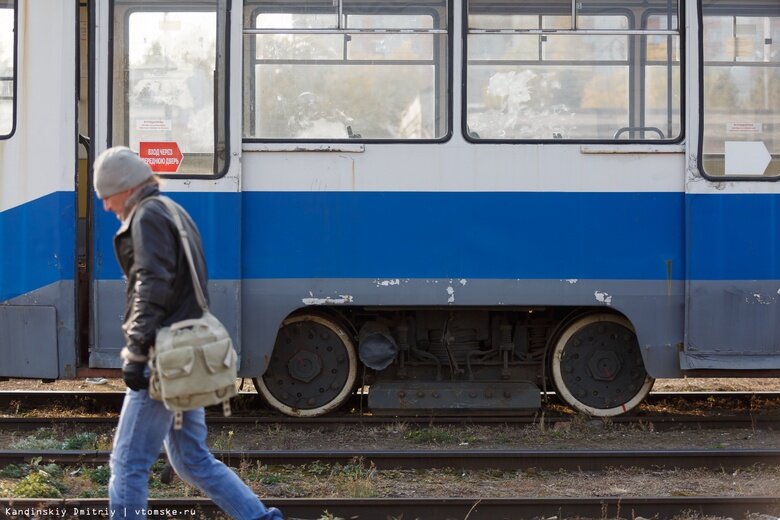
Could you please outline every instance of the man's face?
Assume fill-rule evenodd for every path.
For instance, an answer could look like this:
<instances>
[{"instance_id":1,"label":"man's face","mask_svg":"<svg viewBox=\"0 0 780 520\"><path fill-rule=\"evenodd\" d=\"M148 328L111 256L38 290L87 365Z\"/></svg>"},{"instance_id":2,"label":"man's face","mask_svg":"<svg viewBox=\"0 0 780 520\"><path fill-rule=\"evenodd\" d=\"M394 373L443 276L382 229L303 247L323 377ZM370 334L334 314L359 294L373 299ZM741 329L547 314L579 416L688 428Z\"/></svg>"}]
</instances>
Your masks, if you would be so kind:
<instances>
[{"instance_id":1,"label":"man's face","mask_svg":"<svg viewBox=\"0 0 780 520\"><path fill-rule=\"evenodd\" d=\"M129 189L110 196L103 199L103 206L105 211L110 211L114 213L118 220L122 221L124 216L125 206L126 201L132 193L133 189Z\"/></svg>"}]
</instances>

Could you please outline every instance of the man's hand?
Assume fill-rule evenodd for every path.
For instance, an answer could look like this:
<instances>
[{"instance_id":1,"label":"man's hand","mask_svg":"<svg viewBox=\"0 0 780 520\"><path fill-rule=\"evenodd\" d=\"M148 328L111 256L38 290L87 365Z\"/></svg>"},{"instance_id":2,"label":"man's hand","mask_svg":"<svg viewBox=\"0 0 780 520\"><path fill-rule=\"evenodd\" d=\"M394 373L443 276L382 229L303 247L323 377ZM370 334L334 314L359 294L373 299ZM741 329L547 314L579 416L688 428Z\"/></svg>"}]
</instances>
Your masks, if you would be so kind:
<instances>
[{"instance_id":1,"label":"man's hand","mask_svg":"<svg viewBox=\"0 0 780 520\"><path fill-rule=\"evenodd\" d=\"M145 373L145 371L147 364L143 362L126 361L122 367L122 376L124 381L129 388L136 391L149 388L149 380Z\"/></svg>"}]
</instances>

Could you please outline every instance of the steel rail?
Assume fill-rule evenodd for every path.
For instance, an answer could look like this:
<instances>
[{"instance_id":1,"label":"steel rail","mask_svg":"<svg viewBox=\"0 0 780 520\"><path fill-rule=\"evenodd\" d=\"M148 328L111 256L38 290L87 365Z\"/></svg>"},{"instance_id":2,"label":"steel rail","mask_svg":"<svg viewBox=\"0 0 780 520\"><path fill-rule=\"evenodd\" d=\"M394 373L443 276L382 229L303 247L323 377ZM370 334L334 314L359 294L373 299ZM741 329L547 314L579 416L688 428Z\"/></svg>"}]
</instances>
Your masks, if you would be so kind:
<instances>
[{"instance_id":1,"label":"steel rail","mask_svg":"<svg viewBox=\"0 0 780 520\"><path fill-rule=\"evenodd\" d=\"M645 406L629 414L609 419L611 424L649 424L655 431L687 428L714 429L737 428L780 428L780 417L774 405L765 410L763 406L780 400L780 392L703 392L651 393ZM523 425L565 423L577 416L547 409L542 412L516 412L510 415L505 412L475 414L465 411L461 414L427 414L419 411L414 415L400 413L374 414L368 412L360 413L359 395L346 408L354 411L313 418L294 418L280 415L264 409L258 394L243 392L233 403L236 414L229 418L222 417L221 413L208 414L207 420L211 425L237 425L282 424L287 427L302 428L320 427L325 428L347 425L376 425L400 422L419 425L483 425L500 424ZM17 392L0 392L0 427L20 430L63 425L84 425L114 427L124 394L120 392ZM653 411L651 407L669 404L673 409L681 404L692 413ZM46 416L19 416L39 409L54 409L58 414ZM713 406L713 399L727 400L732 404ZM78 414L59 414L60 409L75 409ZM593 417L592 422L598 426L603 420ZM740 406L743 411L732 411ZM105 415L81 415L89 413Z\"/></svg>"},{"instance_id":2,"label":"steel rail","mask_svg":"<svg viewBox=\"0 0 780 520\"><path fill-rule=\"evenodd\" d=\"M780 498L764 496L723 496L663 497L611 496L582 498L562 497L491 498L462 497L450 498L379 498L361 499L339 498L263 498L266 505L280 508L288 518L320 518L324 511L339 517L363 520L374 520L380 518L414 518L420 520L508 520L554 516L561 519L576 517L605 518L642 516L668 518L686 512L696 512L702 515L741 518L748 513L780 514ZM78 519L100 516L108 511L108 499L14 499L2 498L0 502L0 514L10 518L31 518L30 513L39 513L65 511L59 518ZM215 504L205 498L167 498L149 500L150 518L168 518L175 516L182 518L214 518L220 513ZM193 508L199 514L190 516Z\"/></svg>"},{"instance_id":3,"label":"steel rail","mask_svg":"<svg viewBox=\"0 0 780 520\"><path fill-rule=\"evenodd\" d=\"M13 409L26 410L44 407L59 406L68 408L89 407L116 412L121 408L124 392L76 391L0 391L0 410ZM713 399L730 399L746 406L759 399L768 400L780 399L780 392L757 392L652 392L643 403L650 406L677 400L706 403L710 405ZM269 414L273 413L263 402L261 397L256 392L241 392L233 400L234 408ZM486 415L505 416L534 415L534 410L520 411L513 410L509 411L496 410L482 413ZM354 395L344 408L368 411L367 406L361 407L361 395ZM553 402L559 402L554 393L550 393L546 396ZM450 411L441 413L454 416L454 412ZM403 410L395 410L393 414L403 412ZM469 413L465 409L464 414Z\"/></svg>"},{"instance_id":4,"label":"steel rail","mask_svg":"<svg viewBox=\"0 0 780 520\"><path fill-rule=\"evenodd\" d=\"M505 425L528 426L541 423L540 417L442 416L396 417L390 416L332 416L316 418L294 418L278 416L251 417L207 415L207 424L217 427L276 425L299 429L314 428L333 429L345 426L371 425L375 426L402 423L406 425L427 426L437 425L446 426L468 425L473 426ZM664 415L650 416L646 415L614 418L610 420L612 424L625 425L645 424L651 426L653 431L663 431L687 429L726 429L765 428L780 429L780 415L769 416L761 415L722 416L702 415ZM82 426L101 428L115 427L119 418L115 415L101 417L72 415L51 417L30 417L0 416L0 428L7 430L32 430L57 426L71 427ZM542 421L547 424L564 424L572 421L572 416L547 414ZM594 425L602 425L602 420L591 419Z\"/></svg>"},{"instance_id":5,"label":"steel rail","mask_svg":"<svg viewBox=\"0 0 780 520\"><path fill-rule=\"evenodd\" d=\"M360 459L362 464L372 465L378 469L436 469L481 470L496 469L506 471L526 470L530 468L553 471L602 471L617 467L660 468L727 470L755 465L780 465L780 449L691 450L467 450L440 449L434 450L213 450L214 455L228 465L238 466L243 462L260 463L273 466L282 465L304 466L315 462L345 465ZM83 464L104 464L108 462L110 452L91 450L26 450L20 451L0 450L0 465L28 463L34 459L66 465Z\"/></svg>"}]
</instances>

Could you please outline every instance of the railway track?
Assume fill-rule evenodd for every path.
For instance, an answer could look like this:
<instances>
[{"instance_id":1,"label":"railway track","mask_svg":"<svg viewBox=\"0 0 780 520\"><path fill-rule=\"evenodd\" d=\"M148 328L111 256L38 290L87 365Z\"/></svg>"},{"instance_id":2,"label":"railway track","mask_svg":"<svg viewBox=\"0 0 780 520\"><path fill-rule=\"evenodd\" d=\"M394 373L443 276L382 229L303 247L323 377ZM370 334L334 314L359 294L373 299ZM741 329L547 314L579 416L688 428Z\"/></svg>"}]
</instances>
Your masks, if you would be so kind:
<instances>
[{"instance_id":1,"label":"railway track","mask_svg":"<svg viewBox=\"0 0 780 520\"><path fill-rule=\"evenodd\" d=\"M633 421L646 417L659 415L654 409L671 406L701 412L725 413L731 410L753 411L755 417L780 406L780 392L652 392L639 409L629 414L610 419L616 423L627 419ZM0 412L8 415L29 414L39 410L75 410L87 414L117 414L122 405L125 392L91 392L7 391L0 393ZM341 409L349 411L319 419L342 421L346 419L386 421L385 417L402 417L407 420L421 417L445 420L483 419L504 422L508 420L531 421L539 414L535 411L491 411L478 414L437 413L433 414L422 413L410 414L400 410L392 414L373 414L367 410L357 394ZM307 419L301 418L288 418L274 413L267 409L259 395L253 392L242 392L233 399L233 409L240 416L261 420L299 423ZM548 394L549 405L559 404L555 394ZM567 414L551 412L551 416Z\"/></svg>"},{"instance_id":2,"label":"railway track","mask_svg":"<svg viewBox=\"0 0 780 520\"><path fill-rule=\"evenodd\" d=\"M125 392L75 391L0 391L0 410L19 408L30 410L39 408L59 406L67 408L88 407L94 408L94 413L117 411L121 405ZM645 408L668 402L682 402L692 405L698 404L711 408L715 399L726 399L743 407L760 400L780 400L780 392L734 392L722 391L720 392L651 392L644 402ZM271 414L259 395L254 392L240 392L233 400L236 409L261 414ZM342 408L360 411L367 407L361 403L361 395L356 395ZM559 403L554 393L548 393L547 396L552 402ZM509 415L517 415L516 411L502 413ZM503 412L488 412L493 415Z\"/></svg>"},{"instance_id":3,"label":"railway track","mask_svg":"<svg viewBox=\"0 0 780 520\"><path fill-rule=\"evenodd\" d=\"M609 419L614 424L652 423L654 429L659 430L685 427L706 428L734 428L751 427L780 428L780 414L776 411L780 404L780 392L690 392L686 393L652 393L640 410L628 415ZM326 428L344 425L371 425L390 424L400 421L409 424L471 424L478 425L501 424L532 425L544 421L551 423L569 421L574 415L547 408L543 413L476 415L470 414L450 415L376 415L360 412L359 398L345 408L349 412L314 418L293 418L274 414L263 408L260 397L253 393L240 393L233 403L236 414L229 418L222 417L221 413L210 414L207 419L210 424L232 425L249 424L283 424L287 426L307 428L314 427ZM0 428L30 429L58 425L87 425L111 427L115 425L124 394L120 392L0 392ZM666 409L684 410L667 412Z\"/></svg>"},{"instance_id":4,"label":"railway track","mask_svg":"<svg viewBox=\"0 0 780 520\"><path fill-rule=\"evenodd\" d=\"M540 423L540 417L493 417L471 416L465 417L441 416L419 417L340 416L317 418L257 417L231 417L211 416L207 418L207 424L227 426L242 425L282 424L286 427L313 428L329 429L347 425L385 425L400 422L411 425L489 425L494 424L531 425ZM671 414L667 415L619 418L610 420L614 424L635 424L642 421L652 424L653 430L658 431L683 428L716 429L758 427L780 429L780 416L758 416L740 415L718 416L692 416ZM0 417L0 428L23 430L32 430L56 425L70 427L79 425L99 427L114 427L117 422L117 417L69 416L54 416L52 417ZM571 420L572 416L548 414L544 420L552 424ZM594 422L602 422L596 418Z\"/></svg>"},{"instance_id":5,"label":"railway track","mask_svg":"<svg viewBox=\"0 0 780 520\"><path fill-rule=\"evenodd\" d=\"M245 451L212 450L215 456L227 464L236 467L243 462L258 463L271 466L284 465L304 466L315 462L344 465L358 459L381 470L394 469L434 469L449 468L467 470L480 470L495 469L505 471L525 470L531 468L552 471L564 470L575 471L602 471L616 467L661 468L727 470L759 464L768 465L780 465L780 450L762 449L703 450L464 450L253 450ZM62 465L89 464L106 464L109 459L109 451L80 450L22 451L0 450L0 466L24 463L37 459Z\"/></svg>"},{"instance_id":6,"label":"railway track","mask_svg":"<svg viewBox=\"0 0 780 520\"><path fill-rule=\"evenodd\" d=\"M632 497L459 498L289 499L266 499L267 504L282 508L289 517L318 518L326 511L341 518L372 519L398 518L426 520L520 519L556 516L560 519L579 517L608 518L621 516L670 517L688 510L704 515L743 517L748 511L780 515L780 498L707 496L691 497ZM440 469L519 471L533 468L549 471L604 471L618 467L729 470L756 464L780 465L780 450L557 450L464 450L365 451L214 451L217 457L235 468L243 462L258 462L270 466L284 465L301 466L317 462L328 464L354 464L357 457L366 467L371 465L378 469ZM780 418L772 414L772 407L760 408L760 403L780 400L779 393L662 393L652 394L646 409L630 416L612 419L612 423L648 421L655 427L693 425L700 427L727 427L751 425L780 425ZM227 418L215 415L208 419L211 424L279 424L306 427L336 427L346 424L387 424L397 422L427 424L531 424L540 421L540 414L521 416L448 416L394 417L355 413L309 419L283 417L254 409L259 400L255 394L245 393L238 398L236 408L243 411L243 416ZM98 392L82 393L0 392L0 411L16 405L27 411L36 408L76 408L82 411L101 409L105 415L97 417L0 417L0 427L26 429L70 422L95 425L114 425L123 394ZM67 513L59 518L83 518L82 509L98 513L108 508L106 499L0 499L0 517L14 518L13 512L36 507L62 510ZM0 467L10 464L29 463L36 459L63 465L96 465L108 463L109 452L88 451L0 451ZM197 509L202 518L216 518L219 510L205 498L151 500L150 507L164 513L150 518L169 518L171 510ZM671 401L681 403L693 411L689 414L650 413L648 409ZM743 412L721 415L723 407L713 415L701 415L700 409L712 410L713 400L728 402ZM568 421L572 416L547 410L544 421ZM17 518L30 518L21 512Z\"/></svg>"},{"instance_id":7,"label":"railway track","mask_svg":"<svg viewBox=\"0 0 780 520\"><path fill-rule=\"evenodd\" d=\"M576 498L562 497L540 498L415 498L332 499L328 498L263 499L267 505L281 508L287 517L318 518L325 510L338 517L359 520L372 520L390 518L429 520L512 520L555 517L559 519L574 518L630 518L639 516L668 518L686 512L723 517L741 518L748 513L778 514L780 510L780 498L760 496L750 497L706 496L696 497L625 497ZM59 518L82 519L90 516L98 517L109 508L107 499L0 499L0 513L9 518L31 518L30 511L65 511ZM205 498L177 498L173 499L153 499L149 501L150 518L170 518L175 516L174 511L179 512L178 518L193 518L189 511L195 510L204 518L214 518L218 513L216 506Z\"/></svg>"}]
</instances>

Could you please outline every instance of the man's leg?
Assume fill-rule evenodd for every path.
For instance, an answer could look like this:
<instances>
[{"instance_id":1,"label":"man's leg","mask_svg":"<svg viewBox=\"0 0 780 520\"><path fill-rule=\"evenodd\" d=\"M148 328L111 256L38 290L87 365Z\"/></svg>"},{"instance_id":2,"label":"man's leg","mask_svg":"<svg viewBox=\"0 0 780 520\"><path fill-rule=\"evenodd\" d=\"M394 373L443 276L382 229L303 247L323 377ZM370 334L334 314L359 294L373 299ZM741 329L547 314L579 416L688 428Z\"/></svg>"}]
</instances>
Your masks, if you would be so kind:
<instances>
[{"instance_id":1,"label":"man's leg","mask_svg":"<svg viewBox=\"0 0 780 520\"><path fill-rule=\"evenodd\" d=\"M213 456L206 446L207 431L204 410L201 408L183 413L183 424L180 430L171 429L165 441L165 446L170 461L177 474L186 481L200 489L224 511L233 518L239 520L281 520L283 515L275 508L267 509L250 488L248 488L234 472Z\"/></svg>"},{"instance_id":2,"label":"man's leg","mask_svg":"<svg viewBox=\"0 0 780 520\"><path fill-rule=\"evenodd\" d=\"M152 465L159 456L163 442L172 424L173 414L164 408L163 404L150 398L146 390L136 391L128 389L123 404L110 458L111 473L108 492L113 519L144 519L145 515L142 510L147 509L149 471Z\"/></svg>"}]
</instances>

